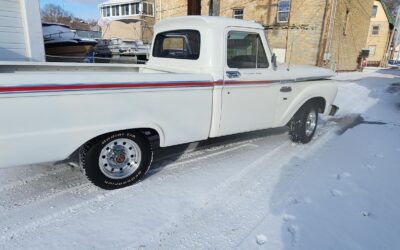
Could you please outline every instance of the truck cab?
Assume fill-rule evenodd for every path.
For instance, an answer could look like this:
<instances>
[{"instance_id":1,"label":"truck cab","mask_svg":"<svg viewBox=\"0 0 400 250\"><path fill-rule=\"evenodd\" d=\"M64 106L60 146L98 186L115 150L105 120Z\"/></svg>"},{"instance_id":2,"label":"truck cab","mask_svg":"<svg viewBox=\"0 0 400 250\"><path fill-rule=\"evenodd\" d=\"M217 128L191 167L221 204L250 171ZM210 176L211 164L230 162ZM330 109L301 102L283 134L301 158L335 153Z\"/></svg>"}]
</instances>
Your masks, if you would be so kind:
<instances>
[{"instance_id":1,"label":"truck cab","mask_svg":"<svg viewBox=\"0 0 400 250\"><path fill-rule=\"evenodd\" d=\"M214 80L212 123L209 137L214 137L278 126L286 125L297 110L294 108L302 105L313 96L327 115L330 111L331 107L325 109L326 103L331 103L336 95L336 84L327 85L325 81L334 74L331 70L311 66L287 65L277 65L266 38L263 26L255 22L219 17L208 17L194 16L192 17L179 17L166 20L155 26L155 36L148 66L175 72L200 73L208 72ZM304 83L311 80L322 80L311 85ZM326 88L326 93L319 93ZM323 89L318 85L323 83Z\"/></svg>"}]
</instances>

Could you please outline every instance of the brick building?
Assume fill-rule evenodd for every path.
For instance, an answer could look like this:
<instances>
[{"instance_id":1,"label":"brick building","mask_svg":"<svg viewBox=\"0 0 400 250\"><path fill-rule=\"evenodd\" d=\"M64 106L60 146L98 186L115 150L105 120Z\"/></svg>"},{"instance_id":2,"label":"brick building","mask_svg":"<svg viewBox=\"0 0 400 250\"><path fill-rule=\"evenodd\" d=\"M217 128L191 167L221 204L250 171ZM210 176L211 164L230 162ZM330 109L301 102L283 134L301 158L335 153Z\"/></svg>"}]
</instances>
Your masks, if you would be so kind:
<instances>
[{"instance_id":1,"label":"brick building","mask_svg":"<svg viewBox=\"0 0 400 250\"><path fill-rule=\"evenodd\" d=\"M366 45L371 15L371 11L374 0L167 0L156 0L155 5L156 13L155 17L156 21L172 16L195 15L216 15L256 21L264 25L266 34L271 47L281 62L324 66L341 71L357 70L359 53Z\"/></svg>"},{"instance_id":2,"label":"brick building","mask_svg":"<svg viewBox=\"0 0 400 250\"><path fill-rule=\"evenodd\" d=\"M394 20L390 12L382 0L375 0L372 9L372 14L367 42L367 47L369 50L369 56L367 59L368 65L375 66L380 66L384 64L387 59L388 59L386 55L390 40L393 31L394 25Z\"/></svg>"}]
</instances>

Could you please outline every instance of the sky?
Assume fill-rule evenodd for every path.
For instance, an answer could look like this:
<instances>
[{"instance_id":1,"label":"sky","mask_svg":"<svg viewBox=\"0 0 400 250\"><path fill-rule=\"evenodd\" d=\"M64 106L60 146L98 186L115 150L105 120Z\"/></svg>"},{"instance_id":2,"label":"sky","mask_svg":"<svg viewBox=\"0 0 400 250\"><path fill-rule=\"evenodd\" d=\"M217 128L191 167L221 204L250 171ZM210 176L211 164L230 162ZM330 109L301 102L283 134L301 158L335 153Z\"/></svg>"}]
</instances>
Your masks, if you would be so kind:
<instances>
[{"instance_id":1,"label":"sky","mask_svg":"<svg viewBox=\"0 0 400 250\"><path fill-rule=\"evenodd\" d=\"M96 21L99 17L99 12L97 7L99 3L107 1L105 0L39 0L41 7L42 7L47 4L56 4L61 6L65 9L70 12L75 16L84 19L96 19Z\"/></svg>"}]
</instances>

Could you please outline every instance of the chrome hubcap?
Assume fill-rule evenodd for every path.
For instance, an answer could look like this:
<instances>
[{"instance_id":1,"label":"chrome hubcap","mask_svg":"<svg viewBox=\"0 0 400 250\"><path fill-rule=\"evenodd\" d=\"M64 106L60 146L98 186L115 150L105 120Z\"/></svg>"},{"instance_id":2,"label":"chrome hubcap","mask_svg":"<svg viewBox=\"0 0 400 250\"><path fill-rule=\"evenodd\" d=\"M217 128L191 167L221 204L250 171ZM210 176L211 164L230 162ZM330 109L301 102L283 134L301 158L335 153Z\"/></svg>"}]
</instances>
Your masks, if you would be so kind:
<instances>
[{"instance_id":1,"label":"chrome hubcap","mask_svg":"<svg viewBox=\"0 0 400 250\"><path fill-rule=\"evenodd\" d=\"M316 111L315 110L311 110L311 111L308 115L307 120L306 118L306 123L305 130L306 136L311 136L313 133L317 125L317 115L318 115Z\"/></svg>"},{"instance_id":2,"label":"chrome hubcap","mask_svg":"<svg viewBox=\"0 0 400 250\"><path fill-rule=\"evenodd\" d=\"M102 173L109 178L114 179L122 179L128 177L134 173L140 165L141 157L141 151L138 145L133 141L129 139L117 139L112 141L103 147L100 153L99 160L99 166Z\"/></svg>"}]
</instances>

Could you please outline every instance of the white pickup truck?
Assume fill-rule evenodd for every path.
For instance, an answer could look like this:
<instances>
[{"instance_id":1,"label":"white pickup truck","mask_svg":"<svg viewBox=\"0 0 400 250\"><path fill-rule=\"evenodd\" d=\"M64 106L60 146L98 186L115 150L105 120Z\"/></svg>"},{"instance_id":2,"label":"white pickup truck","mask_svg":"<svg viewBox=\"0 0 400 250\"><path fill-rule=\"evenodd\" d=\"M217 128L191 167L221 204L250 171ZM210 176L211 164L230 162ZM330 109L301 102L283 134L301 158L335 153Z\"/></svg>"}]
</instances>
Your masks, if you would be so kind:
<instances>
[{"instance_id":1,"label":"white pickup truck","mask_svg":"<svg viewBox=\"0 0 400 250\"><path fill-rule=\"evenodd\" d=\"M333 74L331 70L310 66L277 66L275 57L270 50L261 25L251 22L226 18L193 16L168 19L157 24L149 61L147 65L113 65L26 63L0 63L0 167L6 167L62 160L79 151L80 163L89 179L96 185L105 189L113 189L131 185L144 176L151 164L153 152L148 139L150 135L159 137L159 146L163 147L202 140L209 138L275 127L289 126L289 136L294 142L306 143L311 140L317 127L318 113L333 115L337 109L333 104L337 91L337 86L330 78Z\"/></svg>"}]
</instances>

